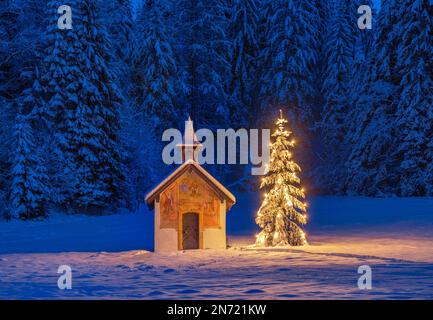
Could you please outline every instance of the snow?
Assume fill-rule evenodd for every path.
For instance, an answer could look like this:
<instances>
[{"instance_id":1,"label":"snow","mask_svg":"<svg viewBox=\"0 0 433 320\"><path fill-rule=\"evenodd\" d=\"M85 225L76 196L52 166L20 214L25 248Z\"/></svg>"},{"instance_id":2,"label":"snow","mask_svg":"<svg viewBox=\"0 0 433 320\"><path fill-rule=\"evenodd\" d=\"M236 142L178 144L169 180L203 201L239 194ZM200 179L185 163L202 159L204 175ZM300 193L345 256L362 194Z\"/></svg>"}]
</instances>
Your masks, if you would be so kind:
<instances>
[{"instance_id":1,"label":"snow","mask_svg":"<svg viewBox=\"0 0 433 320\"><path fill-rule=\"evenodd\" d=\"M43 298L50 299L102 299L125 298L154 299L283 299L294 298L337 299L429 299L433 298L433 198L397 198L379 199L355 197L315 197L310 199L310 223L307 228L309 245L301 247L251 248L257 230L253 218L261 199L257 194L239 194L237 203L227 217L229 250L196 250L172 253L153 253L153 215L144 208L133 214L123 213L106 216L67 216L58 214L39 222L0 222L0 299L18 298L23 299ZM365 291L357 289L358 267L367 264L373 269L373 289ZM72 267L72 290L58 290L57 285L57 268L64 263Z\"/></svg>"},{"instance_id":2,"label":"snow","mask_svg":"<svg viewBox=\"0 0 433 320\"><path fill-rule=\"evenodd\" d=\"M227 199L234 203L236 202L236 199L232 193L228 190L217 180L208 172L197 162L191 159L189 159L180 166L175 170L167 177L160 183L155 187L146 195L145 200L148 205L153 206L153 203L155 196L162 192L164 188L166 188L172 181L173 183L173 178L179 175L179 173L187 171L189 167L194 168L202 174L206 178L219 190L227 197ZM185 130L185 135L187 132L185 128Z\"/></svg>"}]
</instances>

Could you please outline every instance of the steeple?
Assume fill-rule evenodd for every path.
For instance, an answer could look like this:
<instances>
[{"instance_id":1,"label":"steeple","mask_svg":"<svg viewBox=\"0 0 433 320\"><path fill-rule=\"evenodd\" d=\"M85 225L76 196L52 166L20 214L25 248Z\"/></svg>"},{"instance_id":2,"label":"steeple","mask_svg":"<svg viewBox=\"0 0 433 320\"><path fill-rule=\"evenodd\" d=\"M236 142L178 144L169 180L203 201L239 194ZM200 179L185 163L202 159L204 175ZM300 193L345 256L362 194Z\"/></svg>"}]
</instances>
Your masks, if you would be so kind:
<instances>
[{"instance_id":1,"label":"steeple","mask_svg":"<svg viewBox=\"0 0 433 320\"><path fill-rule=\"evenodd\" d=\"M176 146L181 148L182 152L182 160L183 162L192 161L196 161L197 151L201 146L202 146L198 140L193 127L193 122L189 116L188 119L185 123L185 130L183 138L182 144Z\"/></svg>"}]
</instances>

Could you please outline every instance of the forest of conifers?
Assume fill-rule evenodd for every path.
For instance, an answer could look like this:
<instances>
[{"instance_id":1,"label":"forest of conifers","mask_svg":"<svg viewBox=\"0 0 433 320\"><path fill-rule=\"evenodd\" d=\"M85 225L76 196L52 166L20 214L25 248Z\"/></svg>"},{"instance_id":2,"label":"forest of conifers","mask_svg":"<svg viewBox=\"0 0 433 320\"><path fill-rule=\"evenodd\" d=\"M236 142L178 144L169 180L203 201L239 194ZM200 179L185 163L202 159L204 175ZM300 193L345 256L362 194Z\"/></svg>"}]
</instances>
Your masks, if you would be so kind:
<instances>
[{"instance_id":1,"label":"forest of conifers","mask_svg":"<svg viewBox=\"0 0 433 320\"><path fill-rule=\"evenodd\" d=\"M142 201L147 189L162 179L171 169L161 162L161 133L168 128L183 128L183 122L190 114L196 128L272 128L280 108L286 113L297 141L296 156L309 190L326 194L351 194L373 196L433 196L433 0L382 0L380 6L370 0L146 0L138 3L127 0L1 0L0 6L0 211L5 218L33 218L47 215L50 208L60 208L68 212L104 212L124 208L135 209ZM219 179L232 188L242 191L257 187L244 166L224 165L208 169ZM357 22L359 5L370 5L373 9L373 29L359 29ZM72 30L58 29L58 9L62 4L72 7Z\"/></svg>"}]
</instances>

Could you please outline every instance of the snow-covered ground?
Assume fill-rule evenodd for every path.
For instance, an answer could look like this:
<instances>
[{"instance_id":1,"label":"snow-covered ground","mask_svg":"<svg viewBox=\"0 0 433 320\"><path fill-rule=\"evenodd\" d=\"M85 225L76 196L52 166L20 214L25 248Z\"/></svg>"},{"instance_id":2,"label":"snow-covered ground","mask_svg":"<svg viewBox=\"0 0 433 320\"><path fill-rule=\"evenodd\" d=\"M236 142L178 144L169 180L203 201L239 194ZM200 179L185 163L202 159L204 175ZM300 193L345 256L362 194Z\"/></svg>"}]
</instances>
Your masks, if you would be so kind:
<instances>
[{"instance_id":1,"label":"snow-covered ground","mask_svg":"<svg viewBox=\"0 0 433 320\"><path fill-rule=\"evenodd\" d=\"M165 254L152 253L153 225L152 214L144 209L138 213L96 217L55 215L44 222L0 222L0 298L97 299L127 298L160 299L216 299L220 298L247 299L272 299L305 298L319 299L342 298L380 299L384 298L407 299L414 298L433 299L433 199L422 198L402 199L377 199L353 197L317 197L311 199L309 224L307 228L310 244L303 247L291 248L259 249L251 248L256 230L253 219L260 201L258 195L243 195L238 198L239 202L228 215L229 250L197 250ZM67 264L72 267L72 290L59 290L57 286L57 267ZM370 265L373 273L373 289L365 291L359 290L357 268L362 265Z\"/></svg>"}]
</instances>

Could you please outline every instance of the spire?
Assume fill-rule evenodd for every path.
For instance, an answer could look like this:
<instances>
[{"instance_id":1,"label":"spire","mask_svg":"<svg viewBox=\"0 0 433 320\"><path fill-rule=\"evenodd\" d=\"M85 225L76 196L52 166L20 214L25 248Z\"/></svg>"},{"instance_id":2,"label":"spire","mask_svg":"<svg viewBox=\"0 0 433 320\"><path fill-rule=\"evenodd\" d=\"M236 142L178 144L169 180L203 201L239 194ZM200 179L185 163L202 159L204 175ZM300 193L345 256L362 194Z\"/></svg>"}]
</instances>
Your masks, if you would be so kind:
<instances>
[{"instance_id":1,"label":"spire","mask_svg":"<svg viewBox=\"0 0 433 320\"><path fill-rule=\"evenodd\" d=\"M189 115L187 121L185 121L185 128L183 144L188 145L190 145L199 144L198 140L194 131L193 125L193 121L191 119Z\"/></svg>"},{"instance_id":2,"label":"spire","mask_svg":"<svg viewBox=\"0 0 433 320\"><path fill-rule=\"evenodd\" d=\"M196 159L196 152L201 145L195 133L193 125L193 121L191 119L189 115L187 121L185 121L185 129L182 144L178 145L178 147L180 147L182 151L182 159L184 162L191 161L195 161Z\"/></svg>"}]
</instances>

